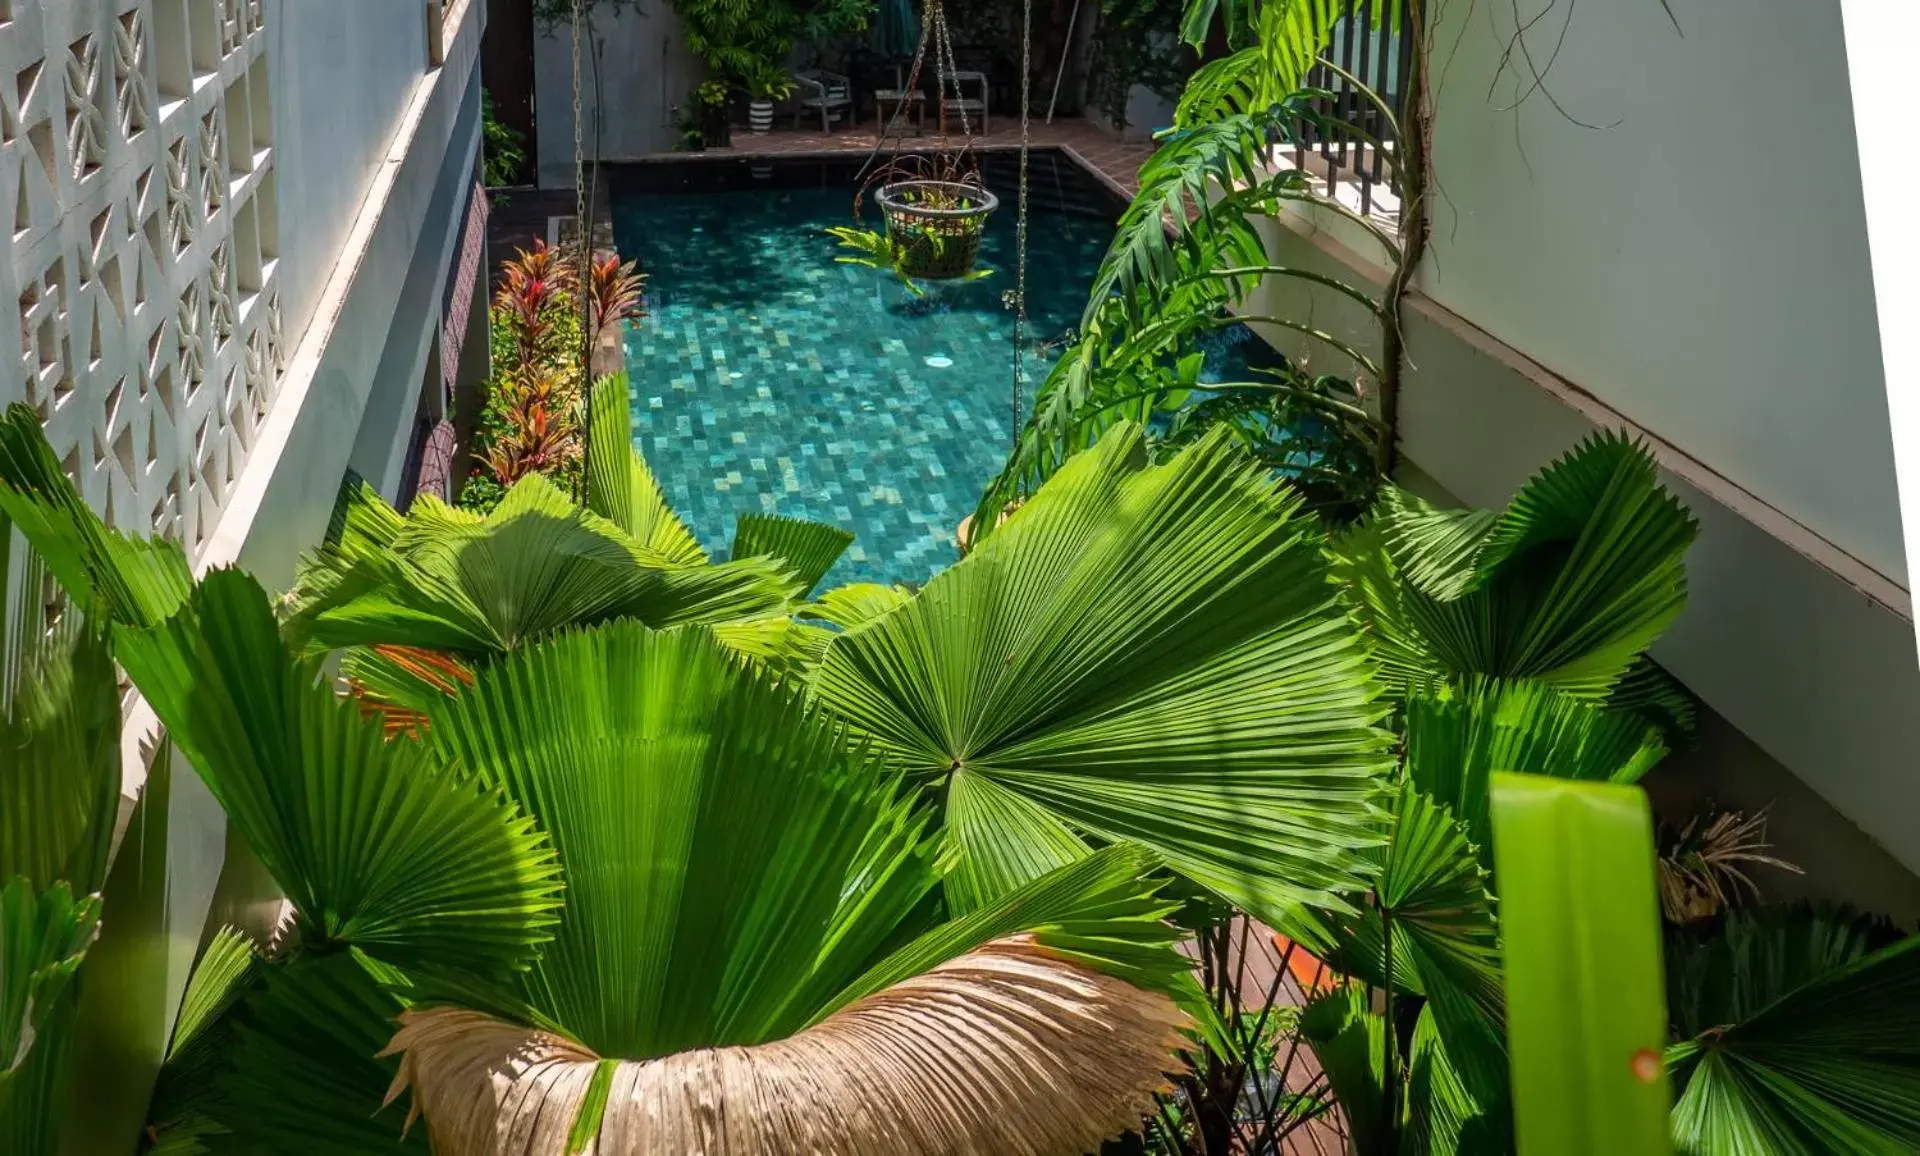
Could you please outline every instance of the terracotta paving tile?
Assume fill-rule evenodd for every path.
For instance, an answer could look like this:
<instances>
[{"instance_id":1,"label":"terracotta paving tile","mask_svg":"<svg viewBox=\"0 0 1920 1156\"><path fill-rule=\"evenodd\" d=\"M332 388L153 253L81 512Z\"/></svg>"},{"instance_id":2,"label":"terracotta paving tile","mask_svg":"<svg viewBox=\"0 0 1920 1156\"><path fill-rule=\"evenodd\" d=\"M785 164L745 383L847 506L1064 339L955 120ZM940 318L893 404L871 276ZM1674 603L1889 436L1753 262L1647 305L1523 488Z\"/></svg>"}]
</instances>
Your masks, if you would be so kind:
<instances>
[{"instance_id":1,"label":"terracotta paving tile","mask_svg":"<svg viewBox=\"0 0 1920 1156\"><path fill-rule=\"evenodd\" d=\"M1151 141L1121 141L1080 117L1061 117L1052 124L1033 123L1028 140L1032 148L1062 148L1129 197L1138 189L1137 171L1156 148ZM793 129L789 126L758 137L736 127L730 147L707 150L706 154L666 153L648 160L684 159L696 155L741 157L815 155L871 151L875 146L879 126L872 121L828 134ZM1003 149L1019 147L1021 135L1017 119L995 118L990 132L974 134L975 148ZM932 129L920 137L909 131L889 139L891 144L905 151L933 148L939 138Z\"/></svg>"}]
</instances>

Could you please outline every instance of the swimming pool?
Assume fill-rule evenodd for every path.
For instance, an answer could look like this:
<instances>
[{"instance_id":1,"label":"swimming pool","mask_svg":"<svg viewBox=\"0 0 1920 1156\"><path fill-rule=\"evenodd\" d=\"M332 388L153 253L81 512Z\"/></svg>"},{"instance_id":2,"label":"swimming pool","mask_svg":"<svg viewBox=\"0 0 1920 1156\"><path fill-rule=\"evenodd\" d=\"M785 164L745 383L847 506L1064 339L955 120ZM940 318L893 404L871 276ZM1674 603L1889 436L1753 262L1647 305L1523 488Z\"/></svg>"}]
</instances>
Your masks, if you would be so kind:
<instances>
[{"instance_id":1,"label":"swimming pool","mask_svg":"<svg viewBox=\"0 0 1920 1156\"><path fill-rule=\"evenodd\" d=\"M613 179L613 216L617 247L647 272L647 315L628 328L625 353L632 380L635 438L674 505L710 550L723 550L740 512L772 512L830 522L858 535L827 581L922 582L955 560L954 529L1004 462L1011 443L1014 321L1001 296L1015 284L1015 156L986 154L983 175L1004 201L984 240L981 264L996 271L982 282L937 286L918 299L887 273L840 263L826 226L849 222L859 158L767 162L679 160L627 167ZM1047 374L1048 344L1076 324L1123 201L1063 153L1033 154L1028 296L1032 335L1027 392Z\"/></svg>"}]
</instances>

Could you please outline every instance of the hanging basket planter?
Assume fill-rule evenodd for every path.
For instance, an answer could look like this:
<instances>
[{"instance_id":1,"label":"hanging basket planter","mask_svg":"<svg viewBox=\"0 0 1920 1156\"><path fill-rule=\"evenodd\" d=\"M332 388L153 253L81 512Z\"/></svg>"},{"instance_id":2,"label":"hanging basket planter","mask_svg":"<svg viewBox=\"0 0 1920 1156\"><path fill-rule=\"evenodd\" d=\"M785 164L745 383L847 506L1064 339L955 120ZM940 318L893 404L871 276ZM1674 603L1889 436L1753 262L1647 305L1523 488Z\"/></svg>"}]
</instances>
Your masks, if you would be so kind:
<instances>
[{"instance_id":1,"label":"hanging basket planter","mask_svg":"<svg viewBox=\"0 0 1920 1156\"><path fill-rule=\"evenodd\" d=\"M999 205L997 196L974 184L931 180L907 180L883 185L876 195L899 272L904 276L927 280L950 280L965 277L973 272L987 220Z\"/></svg>"}]
</instances>

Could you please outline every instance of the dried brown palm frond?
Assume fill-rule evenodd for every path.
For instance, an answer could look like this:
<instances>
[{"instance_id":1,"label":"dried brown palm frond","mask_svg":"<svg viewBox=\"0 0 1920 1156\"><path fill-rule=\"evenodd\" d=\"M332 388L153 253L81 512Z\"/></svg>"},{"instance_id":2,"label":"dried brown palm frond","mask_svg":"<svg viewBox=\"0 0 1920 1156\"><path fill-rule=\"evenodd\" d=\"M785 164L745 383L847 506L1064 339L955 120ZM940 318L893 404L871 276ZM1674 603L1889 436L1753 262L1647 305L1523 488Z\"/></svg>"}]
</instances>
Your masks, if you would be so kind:
<instances>
[{"instance_id":1,"label":"dried brown palm frond","mask_svg":"<svg viewBox=\"0 0 1920 1156\"><path fill-rule=\"evenodd\" d=\"M856 1002L789 1038L754 1047L702 1049L614 1066L596 1141L584 1150L596 1156L672 1153L687 1156L1072 1156L1135 1125L1166 1078L1188 1020L1170 999L1052 956L1026 936L1001 939ZM403 1056L391 1097L411 1088L414 1114L425 1117L436 1152L472 1156L565 1156L579 1107L588 1101L600 1058L569 1040L464 1009L408 1012L388 1051Z\"/></svg>"},{"instance_id":2,"label":"dried brown palm frond","mask_svg":"<svg viewBox=\"0 0 1920 1156\"><path fill-rule=\"evenodd\" d=\"M1694 816L1681 829L1662 828L1658 872L1662 912L1667 921L1683 924L1707 918L1760 896L1759 887L1747 871L1756 866L1768 866L1800 875L1803 869L1769 853L1773 847L1767 837L1768 816L1765 809L1751 814L1708 807Z\"/></svg>"}]
</instances>

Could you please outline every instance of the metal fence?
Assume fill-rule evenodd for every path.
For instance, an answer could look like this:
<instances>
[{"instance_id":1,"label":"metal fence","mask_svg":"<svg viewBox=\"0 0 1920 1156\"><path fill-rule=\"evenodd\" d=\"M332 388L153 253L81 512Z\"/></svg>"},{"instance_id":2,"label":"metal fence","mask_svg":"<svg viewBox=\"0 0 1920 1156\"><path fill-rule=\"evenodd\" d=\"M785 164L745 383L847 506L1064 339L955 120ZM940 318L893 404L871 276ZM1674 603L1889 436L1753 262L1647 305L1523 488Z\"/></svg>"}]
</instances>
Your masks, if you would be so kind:
<instances>
[{"instance_id":1,"label":"metal fence","mask_svg":"<svg viewBox=\"0 0 1920 1156\"><path fill-rule=\"evenodd\" d=\"M1329 198L1351 189L1361 212L1395 218L1399 211L1398 178L1394 163L1395 133L1387 116L1347 78L1348 74L1375 94L1402 121L1413 58L1414 38L1392 20L1399 0L1359 0L1352 15L1340 24L1323 59L1337 68L1322 64L1309 73L1307 86L1332 94L1316 100L1322 123L1304 120L1297 127L1293 152L1295 166L1323 178Z\"/></svg>"}]
</instances>

